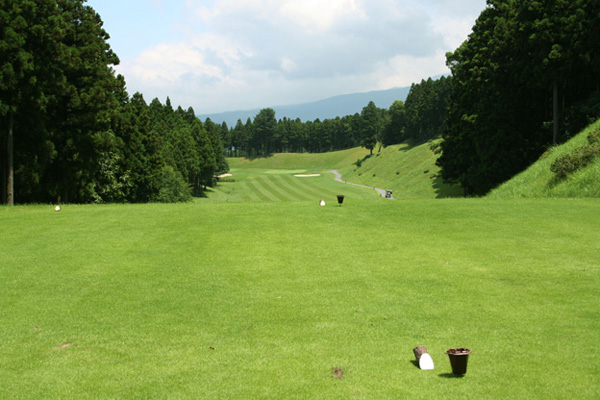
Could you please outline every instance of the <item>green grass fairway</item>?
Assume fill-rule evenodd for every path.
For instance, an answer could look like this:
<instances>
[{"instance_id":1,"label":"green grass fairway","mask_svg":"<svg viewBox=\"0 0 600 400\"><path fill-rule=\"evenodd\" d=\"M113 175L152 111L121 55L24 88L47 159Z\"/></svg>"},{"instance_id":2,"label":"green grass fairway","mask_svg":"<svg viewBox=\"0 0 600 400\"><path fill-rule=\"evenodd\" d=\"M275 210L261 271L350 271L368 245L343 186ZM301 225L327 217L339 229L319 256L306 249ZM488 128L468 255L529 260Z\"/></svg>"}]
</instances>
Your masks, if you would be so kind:
<instances>
[{"instance_id":1,"label":"green grass fairway","mask_svg":"<svg viewBox=\"0 0 600 400\"><path fill-rule=\"evenodd\" d=\"M436 200L374 201L356 200L320 208L315 202L258 202L214 204L66 206L58 213L50 206L0 207L0 399L165 399L596 399L600 397L600 306L600 202L594 199L490 200ZM452 347L472 348L467 374L461 378L453 377L445 350ZM415 366L412 347L426 345L435 363L435 371L421 371ZM333 371L342 370L341 380Z\"/></svg>"},{"instance_id":2,"label":"green grass fairway","mask_svg":"<svg viewBox=\"0 0 600 400\"><path fill-rule=\"evenodd\" d=\"M457 185L450 185L443 183L439 174L440 168L434 164L438 157L430 148L430 142L416 146L410 146L406 144L394 145L382 148L380 153L376 148L373 155L369 157L369 151L359 147L342 151L314 154L279 153L272 156L252 159L240 158L229 158L228 161L235 174L247 170L257 171L270 169L289 170L305 170L321 172L337 168L342 174L345 181L392 190L395 198L400 199L426 199L456 197L461 197L463 193L462 189ZM232 189L223 187L217 187L214 193L209 193L208 197L215 201L232 201L247 201L249 196L222 196L223 189L227 195L231 194ZM356 167L357 160L362 160L361 167Z\"/></svg>"},{"instance_id":3,"label":"green grass fairway","mask_svg":"<svg viewBox=\"0 0 600 400\"><path fill-rule=\"evenodd\" d=\"M346 201L383 199L375 190L346 184L334 181L334 175L327 170L311 169L269 169L247 168L231 168L233 182L220 182L216 187L208 189L207 198L197 199L198 202L278 202L301 201L312 201L316 204L322 199L332 204L337 202L337 195L341 194L347 197ZM299 177L295 175L320 175L314 176Z\"/></svg>"}]
</instances>

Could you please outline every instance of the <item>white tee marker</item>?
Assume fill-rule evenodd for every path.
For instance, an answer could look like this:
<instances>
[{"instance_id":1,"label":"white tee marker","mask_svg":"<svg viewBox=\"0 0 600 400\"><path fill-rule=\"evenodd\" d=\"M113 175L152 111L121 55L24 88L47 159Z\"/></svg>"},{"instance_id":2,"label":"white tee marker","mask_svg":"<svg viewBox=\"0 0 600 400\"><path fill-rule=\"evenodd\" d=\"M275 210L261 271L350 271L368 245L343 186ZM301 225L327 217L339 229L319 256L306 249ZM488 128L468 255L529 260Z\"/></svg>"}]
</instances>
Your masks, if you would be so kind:
<instances>
[{"instance_id":1,"label":"white tee marker","mask_svg":"<svg viewBox=\"0 0 600 400\"><path fill-rule=\"evenodd\" d=\"M420 370L434 370L434 364L432 359L425 346L418 346L413 349L413 352L419 363Z\"/></svg>"}]
</instances>

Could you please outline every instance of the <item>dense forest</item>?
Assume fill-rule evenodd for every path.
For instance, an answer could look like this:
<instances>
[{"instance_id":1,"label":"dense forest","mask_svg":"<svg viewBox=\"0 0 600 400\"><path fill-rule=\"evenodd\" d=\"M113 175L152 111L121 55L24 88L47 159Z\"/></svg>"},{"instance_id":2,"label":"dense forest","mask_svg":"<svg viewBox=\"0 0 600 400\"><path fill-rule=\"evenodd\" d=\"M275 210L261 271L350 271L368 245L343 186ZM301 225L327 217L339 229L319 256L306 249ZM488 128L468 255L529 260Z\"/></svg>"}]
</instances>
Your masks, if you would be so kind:
<instances>
[{"instance_id":1,"label":"dense forest","mask_svg":"<svg viewBox=\"0 0 600 400\"><path fill-rule=\"evenodd\" d=\"M530 165L552 145L566 140L586 125L600 116L600 0L488 0L487 7L479 17L468 40L452 53L447 55L447 63L452 72L453 79L451 99L442 144L442 155L439 162L444 180L461 184L468 195L482 195Z\"/></svg>"},{"instance_id":2,"label":"dense forest","mask_svg":"<svg viewBox=\"0 0 600 400\"><path fill-rule=\"evenodd\" d=\"M81 0L0 0L0 128L0 138L3 144L1 168L2 184L1 198L3 203L52 202L119 202L180 201L202 193L203 188L213 184L215 174L227 169L218 130L199 121L192 110L173 109L169 101L164 106L156 99L148 105L141 94L127 95L123 77L115 74L113 67L120 61L107 42L109 37L98 14Z\"/></svg>"},{"instance_id":3,"label":"dense forest","mask_svg":"<svg viewBox=\"0 0 600 400\"><path fill-rule=\"evenodd\" d=\"M489 0L467 40L446 58L453 76L413 84L405 102L397 101L385 110L370 102L359 113L330 119L309 121L278 119L271 108L262 109L253 120L239 121L232 127L198 119L192 108L173 107L168 97L164 105L156 98L148 104L140 93L127 94L124 78L113 71L119 60L109 46L101 18L84 0L0 0L0 182L0 202L7 204L37 202L116 202L185 201L202 194L228 168L225 156L265 156L277 152L323 152L362 146L370 149L405 142L421 143L442 136L441 156L438 161L444 181L461 184L467 195L481 195L525 168L553 144L564 141L600 114L600 0Z\"/></svg>"}]
</instances>

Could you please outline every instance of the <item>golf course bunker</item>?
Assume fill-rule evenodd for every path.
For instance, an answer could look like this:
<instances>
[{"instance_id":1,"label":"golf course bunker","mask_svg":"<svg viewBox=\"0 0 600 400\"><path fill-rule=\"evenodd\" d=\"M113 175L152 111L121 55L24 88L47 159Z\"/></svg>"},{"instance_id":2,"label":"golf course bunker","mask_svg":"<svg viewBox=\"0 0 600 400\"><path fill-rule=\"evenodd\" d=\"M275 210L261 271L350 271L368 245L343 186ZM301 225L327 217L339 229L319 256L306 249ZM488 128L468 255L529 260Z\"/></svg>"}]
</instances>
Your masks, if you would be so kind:
<instances>
[{"instance_id":1,"label":"golf course bunker","mask_svg":"<svg viewBox=\"0 0 600 400\"><path fill-rule=\"evenodd\" d=\"M322 175L320 174L297 174L293 176L297 177L317 177Z\"/></svg>"},{"instance_id":2,"label":"golf course bunker","mask_svg":"<svg viewBox=\"0 0 600 400\"><path fill-rule=\"evenodd\" d=\"M218 175L217 178L219 178L232 177L233 175L229 173L225 173L227 174Z\"/></svg>"}]
</instances>

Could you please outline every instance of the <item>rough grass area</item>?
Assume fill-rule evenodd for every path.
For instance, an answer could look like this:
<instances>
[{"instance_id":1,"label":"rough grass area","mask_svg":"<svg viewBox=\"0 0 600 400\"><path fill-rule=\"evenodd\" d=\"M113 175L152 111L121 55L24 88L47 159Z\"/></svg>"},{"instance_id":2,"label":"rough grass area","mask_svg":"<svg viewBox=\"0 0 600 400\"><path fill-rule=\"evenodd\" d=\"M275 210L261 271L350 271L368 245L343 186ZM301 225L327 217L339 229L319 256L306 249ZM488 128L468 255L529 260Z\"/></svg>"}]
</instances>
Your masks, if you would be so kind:
<instances>
[{"instance_id":1,"label":"rough grass area","mask_svg":"<svg viewBox=\"0 0 600 400\"><path fill-rule=\"evenodd\" d=\"M58 213L50 206L0 207L0 399L58 398L323 399L498 399L599 399L600 351L598 347L600 274L600 202L593 200L478 200L351 201L341 206L320 207L312 202L264 202L237 204L215 204L66 206ZM457 347L472 348L467 374L462 378L453 377L445 350ZM435 363L435 371L421 371L415 365L412 347L426 345Z\"/></svg>"},{"instance_id":2,"label":"rough grass area","mask_svg":"<svg viewBox=\"0 0 600 400\"><path fill-rule=\"evenodd\" d=\"M576 171L564 178L558 178L551 170L552 163L560 157L570 153L588 143L587 138L590 133L600 130L600 121L597 121L565 144L549 149L539 160L522 173L490 192L489 198L529 198L552 197L600 197L600 157L596 158L593 162L581 169Z\"/></svg>"}]
</instances>

